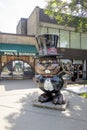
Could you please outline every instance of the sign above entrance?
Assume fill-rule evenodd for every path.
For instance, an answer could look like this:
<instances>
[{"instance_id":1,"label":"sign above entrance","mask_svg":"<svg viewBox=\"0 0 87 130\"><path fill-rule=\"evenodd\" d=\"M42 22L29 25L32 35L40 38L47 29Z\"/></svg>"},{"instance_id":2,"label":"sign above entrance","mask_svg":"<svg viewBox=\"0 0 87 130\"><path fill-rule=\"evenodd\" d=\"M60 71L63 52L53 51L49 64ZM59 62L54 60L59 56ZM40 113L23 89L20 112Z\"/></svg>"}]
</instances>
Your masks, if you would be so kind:
<instances>
[{"instance_id":1,"label":"sign above entrance","mask_svg":"<svg viewBox=\"0 0 87 130\"><path fill-rule=\"evenodd\" d=\"M14 56L12 55L17 56L28 56L32 55L35 56L35 53L26 53L14 52L4 52L3 55L10 55Z\"/></svg>"},{"instance_id":2,"label":"sign above entrance","mask_svg":"<svg viewBox=\"0 0 87 130\"><path fill-rule=\"evenodd\" d=\"M21 44L13 44L15 43L11 44L5 43L0 43L0 55L25 55L23 56L28 55L26 56L32 55L36 55L38 52L35 46L35 45Z\"/></svg>"}]
</instances>

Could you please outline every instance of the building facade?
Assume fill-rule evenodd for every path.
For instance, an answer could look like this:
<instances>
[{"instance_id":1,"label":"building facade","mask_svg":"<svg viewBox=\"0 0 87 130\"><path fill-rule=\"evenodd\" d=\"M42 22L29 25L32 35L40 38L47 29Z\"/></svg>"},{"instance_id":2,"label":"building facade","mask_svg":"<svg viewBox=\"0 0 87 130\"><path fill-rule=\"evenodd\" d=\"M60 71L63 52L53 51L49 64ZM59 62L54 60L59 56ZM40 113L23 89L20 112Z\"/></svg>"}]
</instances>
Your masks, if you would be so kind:
<instances>
[{"instance_id":1,"label":"building facade","mask_svg":"<svg viewBox=\"0 0 87 130\"><path fill-rule=\"evenodd\" d=\"M57 46L58 53L61 53L65 55L61 58L62 63L63 61L64 63L69 61L72 62L72 63L74 67L74 72L76 76L77 79L87 79L87 33L76 33L72 27L66 27L58 25L56 20L44 13L44 10L38 7L36 7L28 18L21 18L16 28L16 34L10 34L0 33L0 68L1 76L8 77L29 77L34 71L34 63L35 61L33 55L36 55L37 51L37 46L35 37L38 35L48 33L52 34L56 34L60 37L59 38Z\"/></svg>"},{"instance_id":2,"label":"building facade","mask_svg":"<svg viewBox=\"0 0 87 130\"><path fill-rule=\"evenodd\" d=\"M59 38L57 48L59 53L63 53L64 54L63 59L60 59L64 62L71 61L74 66L74 69L77 79L84 79L82 78L87 79L87 33L78 33L74 31L74 28L70 27L66 27L66 28L63 26L58 25L56 20L44 13L44 10L39 8L40 7L36 7L32 13L27 20L27 35L34 35L36 36L40 34L48 33L55 34L59 35Z\"/></svg>"},{"instance_id":3,"label":"building facade","mask_svg":"<svg viewBox=\"0 0 87 130\"><path fill-rule=\"evenodd\" d=\"M36 55L37 51L37 49L35 45L36 41L35 38L36 37L32 35L30 36L24 36L23 34L21 35L16 34L0 33L0 78L15 79L15 78L18 79L23 78L21 79L26 78L32 78L34 75L34 55Z\"/></svg>"}]
</instances>

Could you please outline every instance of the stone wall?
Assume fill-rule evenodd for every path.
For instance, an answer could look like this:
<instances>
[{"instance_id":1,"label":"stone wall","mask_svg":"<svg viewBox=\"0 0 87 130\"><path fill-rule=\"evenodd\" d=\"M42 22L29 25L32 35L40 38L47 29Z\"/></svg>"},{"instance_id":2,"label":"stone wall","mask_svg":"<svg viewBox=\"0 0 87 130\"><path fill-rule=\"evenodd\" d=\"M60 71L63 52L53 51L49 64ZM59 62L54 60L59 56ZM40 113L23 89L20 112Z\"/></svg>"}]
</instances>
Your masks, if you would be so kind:
<instances>
[{"instance_id":1,"label":"stone wall","mask_svg":"<svg viewBox=\"0 0 87 130\"><path fill-rule=\"evenodd\" d=\"M0 33L0 43L15 43L26 44L30 44L35 45L36 44L36 40L34 36L26 36L14 34L10 34Z\"/></svg>"},{"instance_id":2,"label":"stone wall","mask_svg":"<svg viewBox=\"0 0 87 130\"><path fill-rule=\"evenodd\" d=\"M39 7L36 7L32 13L29 17L27 21L27 35L38 35L39 29Z\"/></svg>"}]
</instances>

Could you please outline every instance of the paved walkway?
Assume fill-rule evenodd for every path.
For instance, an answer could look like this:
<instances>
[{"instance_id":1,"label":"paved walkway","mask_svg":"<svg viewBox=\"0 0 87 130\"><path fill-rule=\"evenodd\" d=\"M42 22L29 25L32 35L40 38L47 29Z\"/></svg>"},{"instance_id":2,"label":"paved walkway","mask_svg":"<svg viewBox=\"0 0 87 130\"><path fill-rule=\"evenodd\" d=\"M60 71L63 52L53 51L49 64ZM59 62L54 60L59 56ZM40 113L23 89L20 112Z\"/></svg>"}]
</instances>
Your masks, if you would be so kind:
<instances>
[{"instance_id":1,"label":"paved walkway","mask_svg":"<svg viewBox=\"0 0 87 130\"><path fill-rule=\"evenodd\" d=\"M34 100L37 99L38 96L41 92L42 91L38 88L36 86L33 82L32 80L7 80L2 80L4 81L0 81L0 130L87 130L87 99L85 99L81 97L76 94L65 91L62 91L64 95L70 102L68 108L65 110L67 111L61 111L48 109L40 108L35 107L32 105Z\"/></svg>"}]
</instances>

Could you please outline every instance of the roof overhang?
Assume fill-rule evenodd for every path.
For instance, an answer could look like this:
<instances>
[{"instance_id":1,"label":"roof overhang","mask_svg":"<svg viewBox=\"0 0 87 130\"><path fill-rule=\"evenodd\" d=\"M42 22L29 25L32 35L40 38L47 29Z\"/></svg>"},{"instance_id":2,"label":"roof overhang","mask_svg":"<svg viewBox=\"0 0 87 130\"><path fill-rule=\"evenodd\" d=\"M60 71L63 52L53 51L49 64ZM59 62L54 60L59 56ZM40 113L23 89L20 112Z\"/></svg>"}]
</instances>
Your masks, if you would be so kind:
<instances>
[{"instance_id":1,"label":"roof overhang","mask_svg":"<svg viewBox=\"0 0 87 130\"><path fill-rule=\"evenodd\" d=\"M31 55L36 55L38 52L35 45L21 44L17 44L11 43L13 44L9 43L0 43L0 55L28 55L26 56Z\"/></svg>"}]
</instances>

